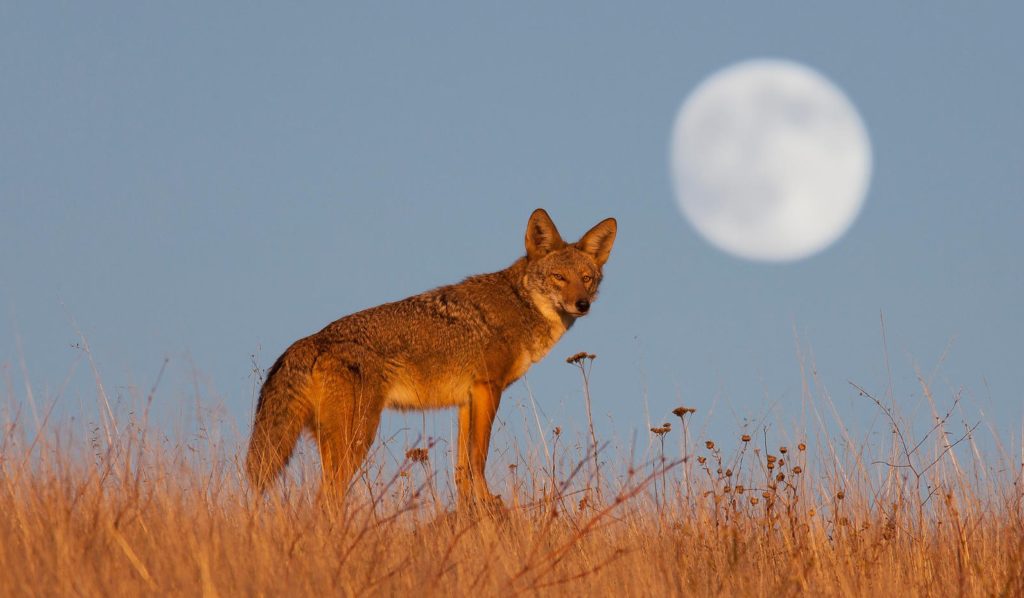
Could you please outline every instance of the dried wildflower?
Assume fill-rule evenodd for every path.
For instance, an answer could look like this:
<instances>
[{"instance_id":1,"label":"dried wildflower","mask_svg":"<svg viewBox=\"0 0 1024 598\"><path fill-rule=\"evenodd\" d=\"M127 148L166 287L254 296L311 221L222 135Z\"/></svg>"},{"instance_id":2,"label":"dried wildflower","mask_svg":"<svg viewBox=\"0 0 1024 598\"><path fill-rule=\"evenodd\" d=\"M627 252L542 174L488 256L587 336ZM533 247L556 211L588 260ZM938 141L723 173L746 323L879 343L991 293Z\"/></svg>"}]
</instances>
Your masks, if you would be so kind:
<instances>
[{"instance_id":1,"label":"dried wildflower","mask_svg":"<svg viewBox=\"0 0 1024 598\"><path fill-rule=\"evenodd\" d=\"M650 431L658 436L662 436L666 434L671 431L671 426L667 424L660 427L654 427L650 428Z\"/></svg>"},{"instance_id":2,"label":"dried wildflower","mask_svg":"<svg viewBox=\"0 0 1024 598\"><path fill-rule=\"evenodd\" d=\"M751 505L757 505L759 501L760 500L756 497L751 496L749 500Z\"/></svg>"},{"instance_id":3,"label":"dried wildflower","mask_svg":"<svg viewBox=\"0 0 1024 598\"><path fill-rule=\"evenodd\" d=\"M816 511L814 508L810 508L812 509L809 509L808 514L810 517L814 517L816 513Z\"/></svg>"},{"instance_id":4,"label":"dried wildflower","mask_svg":"<svg viewBox=\"0 0 1024 598\"><path fill-rule=\"evenodd\" d=\"M585 509L589 504L589 501L587 496L583 496L579 502L577 507L581 510Z\"/></svg>"},{"instance_id":5,"label":"dried wildflower","mask_svg":"<svg viewBox=\"0 0 1024 598\"><path fill-rule=\"evenodd\" d=\"M843 500L845 497L845 493L842 491L838 491L836 495L836 498L839 500Z\"/></svg>"},{"instance_id":6,"label":"dried wildflower","mask_svg":"<svg viewBox=\"0 0 1024 598\"><path fill-rule=\"evenodd\" d=\"M736 488L736 492L739 494L743 494L745 490L745 487L742 485L737 485Z\"/></svg>"},{"instance_id":7,"label":"dried wildflower","mask_svg":"<svg viewBox=\"0 0 1024 598\"><path fill-rule=\"evenodd\" d=\"M778 459L777 463L780 467L784 465L785 463L784 459L780 459L782 458Z\"/></svg>"},{"instance_id":8,"label":"dried wildflower","mask_svg":"<svg viewBox=\"0 0 1024 598\"><path fill-rule=\"evenodd\" d=\"M777 461L777 457L775 455L769 454L766 457L767 462L772 463L776 462Z\"/></svg>"},{"instance_id":9,"label":"dried wildflower","mask_svg":"<svg viewBox=\"0 0 1024 598\"><path fill-rule=\"evenodd\" d=\"M413 448L406 451L405 456L407 460L420 463L427 462L429 459L429 453L427 448Z\"/></svg>"},{"instance_id":10,"label":"dried wildflower","mask_svg":"<svg viewBox=\"0 0 1024 598\"><path fill-rule=\"evenodd\" d=\"M726 469L725 472L726 477L730 477L733 475L733 471L730 469Z\"/></svg>"},{"instance_id":11,"label":"dried wildflower","mask_svg":"<svg viewBox=\"0 0 1024 598\"><path fill-rule=\"evenodd\" d=\"M741 437L741 441L745 443L750 441L751 439L750 435L748 434L743 434Z\"/></svg>"},{"instance_id":12,"label":"dried wildflower","mask_svg":"<svg viewBox=\"0 0 1024 598\"><path fill-rule=\"evenodd\" d=\"M766 500L771 498L771 493L766 491L764 492L762 492L762 497Z\"/></svg>"},{"instance_id":13,"label":"dried wildflower","mask_svg":"<svg viewBox=\"0 0 1024 598\"><path fill-rule=\"evenodd\" d=\"M508 465L508 469L512 472L515 472L517 469L517 464L513 463L512 463Z\"/></svg>"},{"instance_id":14,"label":"dried wildflower","mask_svg":"<svg viewBox=\"0 0 1024 598\"><path fill-rule=\"evenodd\" d=\"M806 444L802 442L798 444L798 450L803 451L807 450L806 449Z\"/></svg>"},{"instance_id":15,"label":"dried wildflower","mask_svg":"<svg viewBox=\"0 0 1024 598\"><path fill-rule=\"evenodd\" d=\"M566 359L566 363L574 364L578 364L587 359L592 360L596 358L596 355L585 352L580 352L571 356Z\"/></svg>"},{"instance_id":16,"label":"dried wildflower","mask_svg":"<svg viewBox=\"0 0 1024 598\"><path fill-rule=\"evenodd\" d=\"M706 457L700 456L698 456L698 463L702 464L702 465L706 463Z\"/></svg>"},{"instance_id":17,"label":"dried wildflower","mask_svg":"<svg viewBox=\"0 0 1024 598\"><path fill-rule=\"evenodd\" d=\"M731 492L732 488L730 486L726 485L723 489L723 492L727 494Z\"/></svg>"},{"instance_id":18,"label":"dried wildflower","mask_svg":"<svg viewBox=\"0 0 1024 598\"><path fill-rule=\"evenodd\" d=\"M795 466L792 471L793 471L794 474L798 474L802 473L802 468L799 466Z\"/></svg>"},{"instance_id":19,"label":"dried wildflower","mask_svg":"<svg viewBox=\"0 0 1024 598\"><path fill-rule=\"evenodd\" d=\"M687 414L691 414L696 412L696 408L681 406L672 410L672 413L678 417L683 418Z\"/></svg>"},{"instance_id":20,"label":"dried wildflower","mask_svg":"<svg viewBox=\"0 0 1024 598\"><path fill-rule=\"evenodd\" d=\"M785 475L783 472L779 472L776 477L776 481L781 482L785 479Z\"/></svg>"},{"instance_id":21,"label":"dried wildflower","mask_svg":"<svg viewBox=\"0 0 1024 598\"><path fill-rule=\"evenodd\" d=\"M561 432L561 428L557 426L556 426L553 431L554 435L556 436L560 436Z\"/></svg>"},{"instance_id":22,"label":"dried wildflower","mask_svg":"<svg viewBox=\"0 0 1024 598\"><path fill-rule=\"evenodd\" d=\"M715 448L715 444L713 441L709 440L707 441L706 441L705 445L708 450L712 450Z\"/></svg>"},{"instance_id":23,"label":"dried wildflower","mask_svg":"<svg viewBox=\"0 0 1024 598\"><path fill-rule=\"evenodd\" d=\"M774 469L775 465L776 464L772 461L768 461L766 465L767 469L770 470Z\"/></svg>"},{"instance_id":24,"label":"dried wildflower","mask_svg":"<svg viewBox=\"0 0 1024 598\"><path fill-rule=\"evenodd\" d=\"M779 450L780 450L780 453L785 454L788 452L788 448L785 446L781 446Z\"/></svg>"}]
</instances>

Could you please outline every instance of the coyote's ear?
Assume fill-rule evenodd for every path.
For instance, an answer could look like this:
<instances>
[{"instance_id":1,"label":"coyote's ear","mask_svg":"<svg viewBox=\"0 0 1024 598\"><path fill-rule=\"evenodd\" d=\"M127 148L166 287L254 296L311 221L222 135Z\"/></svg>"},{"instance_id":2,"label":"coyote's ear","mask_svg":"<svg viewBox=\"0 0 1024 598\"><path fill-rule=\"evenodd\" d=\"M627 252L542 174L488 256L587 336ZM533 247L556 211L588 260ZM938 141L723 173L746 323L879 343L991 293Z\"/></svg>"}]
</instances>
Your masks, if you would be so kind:
<instances>
[{"instance_id":1,"label":"coyote's ear","mask_svg":"<svg viewBox=\"0 0 1024 598\"><path fill-rule=\"evenodd\" d=\"M531 215L528 224L525 237L525 243L528 259L535 259L543 256L553 250L566 246L555 225L545 210L537 208Z\"/></svg>"},{"instance_id":2,"label":"coyote's ear","mask_svg":"<svg viewBox=\"0 0 1024 598\"><path fill-rule=\"evenodd\" d=\"M592 256L597 262L599 266L603 266L608 258L616 236L617 228L617 221L613 218L608 218L599 223L587 232L575 245L580 250Z\"/></svg>"}]
</instances>

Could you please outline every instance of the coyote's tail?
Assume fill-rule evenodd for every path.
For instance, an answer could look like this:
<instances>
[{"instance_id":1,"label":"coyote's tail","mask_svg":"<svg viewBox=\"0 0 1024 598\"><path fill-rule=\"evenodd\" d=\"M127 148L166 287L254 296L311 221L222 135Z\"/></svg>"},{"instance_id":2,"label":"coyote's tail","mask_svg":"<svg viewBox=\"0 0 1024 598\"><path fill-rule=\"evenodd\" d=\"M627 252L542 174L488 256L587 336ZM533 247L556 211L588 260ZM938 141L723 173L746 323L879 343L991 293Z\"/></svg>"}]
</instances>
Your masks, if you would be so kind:
<instances>
[{"instance_id":1,"label":"coyote's tail","mask_svg":"<svg viewBox=\"0 0 1024 598\"><path fill-rule=\"evenodd\" d=\"M290 350L284 353L269 370L259 396L247 457L246 468L251 485L258 492L262 492L284 468L289 460L299 437L311 414L310 402L303 396L308 390L311 366L296 358Z\"/></svg>"}]
</instances>

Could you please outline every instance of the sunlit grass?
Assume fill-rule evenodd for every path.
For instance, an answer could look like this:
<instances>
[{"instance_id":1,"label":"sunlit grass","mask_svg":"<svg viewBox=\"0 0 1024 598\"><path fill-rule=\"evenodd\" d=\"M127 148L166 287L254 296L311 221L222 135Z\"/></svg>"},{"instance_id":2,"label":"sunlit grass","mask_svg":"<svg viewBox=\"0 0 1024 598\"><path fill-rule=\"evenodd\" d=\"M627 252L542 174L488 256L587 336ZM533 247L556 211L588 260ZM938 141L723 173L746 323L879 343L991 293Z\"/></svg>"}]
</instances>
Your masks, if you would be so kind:
<instances>
[{"instance_id":1,"label":"sunlit grass","mask_svg":"<svg viewBox=\"0 0 1024 598\"><path fill-rule=\"evenodd\" d=\"M858 388L889 425L893 442L874 447L853 442L841 422L787 431L783 442L767 430L738 430L731 438L697 438L690 424L694 409L682 406L649 431L653 449L646 460L593 449L601 440L582 404L579 419L588 425L573 441L559 426L545 431L545 446L517 446L511 463L490 465L491 486L502 493L509 512L493 517L454 514L446 445L425 440L374 452L341 512L325 508L317 499L316 461L302 458L270 496L258 500L246 488L237 441L222 443L202 420L189 438L168 438L148 421L147 401L125 414L101 400L96 425L82 436L72 424L51 425L45 412L30 424L24 410L8 408L0 451L0 586L2 594L73 595L201 594L206 595L517 595L930 595L1011 596L1024 594L1024 521L1020 463L1008 456L985 457L975 442L976 428L951 425L952 408L939 409L924 385L935 418L916 435L895 407Z\"/></svg>"}]
</instances>

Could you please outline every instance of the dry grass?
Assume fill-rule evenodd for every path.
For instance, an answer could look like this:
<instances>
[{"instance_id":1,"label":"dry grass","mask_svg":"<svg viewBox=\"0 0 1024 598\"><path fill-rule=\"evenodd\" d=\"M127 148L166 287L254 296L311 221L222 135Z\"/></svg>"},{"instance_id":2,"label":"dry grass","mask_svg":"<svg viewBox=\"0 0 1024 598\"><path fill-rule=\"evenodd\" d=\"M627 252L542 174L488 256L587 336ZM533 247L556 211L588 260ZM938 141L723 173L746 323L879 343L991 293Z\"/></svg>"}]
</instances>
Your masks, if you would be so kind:
<instances>
[{"instance_id":1,"label":"dry grass","mask_svg":"<svg viewBox=\"0 0 1024 598\"><path fill-rule=\"evenodd\" d=\"M562 595L915 595L1024 596L1024 526L1020 464L1005 457L986 464L970 430L950 432L947 412L915 438L894 409L865 392L865 399L893 428L891 447L858 446L844 436L833 440L823 424L786 435L796 441L783 448L762 430L738 430L731 439L696 438L691 430L692 410L681 409L651 432L652 459L632 466L628 457L593 453L591 425L574 446L557 430L543 447L523 447L516 463L490 466L492 485L501 488L511 512L496 519L445 514L451 503L443 446L399 446L406 458L388 467L381 453L357 481L345 512L329 512L318 506L311 460L299 464L293 482L264 500L254 500L245 487L236 450L206 435L179 443L154 432L144 416L122 415L103 403L99 424L87 438L75 439L70 425L26 425L19 410L5 420L0 458L0 593L6 595L320 595Z\"/></svg>"}]
</instances>

